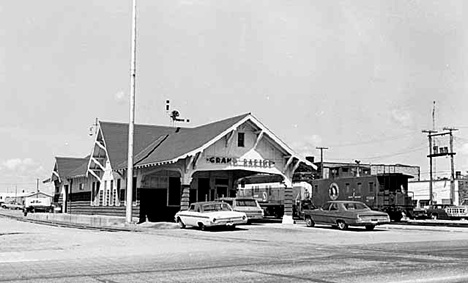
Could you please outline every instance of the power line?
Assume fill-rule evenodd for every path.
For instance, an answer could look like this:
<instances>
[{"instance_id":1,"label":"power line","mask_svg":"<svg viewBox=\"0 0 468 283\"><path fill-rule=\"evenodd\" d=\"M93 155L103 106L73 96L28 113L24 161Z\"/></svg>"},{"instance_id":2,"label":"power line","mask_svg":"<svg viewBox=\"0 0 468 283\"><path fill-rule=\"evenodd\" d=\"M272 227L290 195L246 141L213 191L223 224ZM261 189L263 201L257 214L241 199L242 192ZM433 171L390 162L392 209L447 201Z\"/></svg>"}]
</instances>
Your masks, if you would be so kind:
<instances>
[{"instance_id":1,"label":"power line","mask_svg":"<svg viewBox=\"0 0 468 283\"><path fill-rule=\"evenodd\" d=\"M410 149L407 151L400 152L377 156L367 157L361 157L343 158L332 158L335 160L342 160L359 159L374 159L378 158L389 157L407 154L422 150L422 149L426 149L426 145Z\"/></svg>"},{"instance_id":2,"label":"power line","mask_svg":"<svg viewBox=\"0 0 468 283\"><path fill-rule=\"evenodd\" d=\"M352 143L336 144L332 144L329 146L336 147L345 147L350 146L363 145L375 143L379 143L379 142L395 140L407 138L416 136L414 135L405 135L407 136L397 135L399 136L390 137L381 139L365 141L364 142Z\"/></svg>"}]
</instances>

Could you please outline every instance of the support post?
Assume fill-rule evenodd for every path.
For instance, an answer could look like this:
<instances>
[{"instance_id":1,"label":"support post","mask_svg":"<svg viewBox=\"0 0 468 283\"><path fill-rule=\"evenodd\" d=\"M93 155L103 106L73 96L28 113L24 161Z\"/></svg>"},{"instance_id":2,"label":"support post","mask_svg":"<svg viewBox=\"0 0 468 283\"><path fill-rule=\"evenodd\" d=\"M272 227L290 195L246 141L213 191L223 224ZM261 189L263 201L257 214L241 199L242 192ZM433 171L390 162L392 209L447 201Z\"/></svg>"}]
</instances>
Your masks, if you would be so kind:
<instances>
[{"instance_id":1,"label":"support post","mask_svg":"<svg viewBox=\"0 0 468 283\"><path fill-rule=\"evenodd\" d=\"M181 203L180 210L186 210L189 208L190 196L190 184L183 184L181 185L182 189Z\"/></svg>"},{"instance_id":2,"label":"support post","mask_svg":"<svg viewBox=\"0 0 468 283\"><path fill-rule=\"evenodd\" d=\"M287 186L289 185L285 184L284 193L284 216L283 214L282 224L295 224L295 222L292 215L293 209L293 197L292 186Z\"/></svg>"}]
</instances>

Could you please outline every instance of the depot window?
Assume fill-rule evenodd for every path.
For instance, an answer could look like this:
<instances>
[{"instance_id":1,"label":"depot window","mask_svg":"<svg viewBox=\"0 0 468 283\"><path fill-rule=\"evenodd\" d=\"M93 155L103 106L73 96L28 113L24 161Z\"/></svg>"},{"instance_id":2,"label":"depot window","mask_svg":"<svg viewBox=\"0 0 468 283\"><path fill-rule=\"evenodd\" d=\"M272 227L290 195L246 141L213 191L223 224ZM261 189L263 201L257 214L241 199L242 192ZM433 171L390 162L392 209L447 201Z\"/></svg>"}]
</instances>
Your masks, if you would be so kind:
<instances>
[{"instance_id":1,"label":"depot window","mask_svg":"<svg viewBox=\"0 0 468 283\"><path fill-rule=\"evenodd\" d=\"M245 133L238 133L238 147L245 147Z\"/></svg>"}]
</instances>

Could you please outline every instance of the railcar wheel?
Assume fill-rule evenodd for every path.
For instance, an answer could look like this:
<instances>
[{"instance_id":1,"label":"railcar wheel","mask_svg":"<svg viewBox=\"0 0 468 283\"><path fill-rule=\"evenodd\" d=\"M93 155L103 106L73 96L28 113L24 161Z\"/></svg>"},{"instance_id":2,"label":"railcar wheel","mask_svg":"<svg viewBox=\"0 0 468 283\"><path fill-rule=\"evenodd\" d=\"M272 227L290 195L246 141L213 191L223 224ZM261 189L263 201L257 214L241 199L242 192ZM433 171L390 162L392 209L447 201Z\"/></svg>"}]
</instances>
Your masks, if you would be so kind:
<instances>
[{"instance_id":1,"label":"railcar wheel","mask_svg":"<svg viewBox=\"0 0 468 283\"><path fill-rule=\"evenodd\" d=\"M314 227L315 223L309 215L305 220L307 228L308 227Z\"/></svg>"},{"instance_id":2,"label":"railcar wheel","mask_svg":"<svg viewBox=\"0 0 468 283\"><path fill-rule=\"evenodd\" d=\"M368 225L364 227L366 228L366 230L370 231L374 230L375 226L376 225Z\"/></svg>"},{"instance_id":3,"label":"railcar wheel","mask_svg":"<svg viewBox=\"0 0 468 283\"><path fill-rule=\"evenodd\" d=\"M337 221L337 225L340 230L345 230L349 227L348 226L345 222L340 220L341 221Z\"/></svg>"}]
</instances>

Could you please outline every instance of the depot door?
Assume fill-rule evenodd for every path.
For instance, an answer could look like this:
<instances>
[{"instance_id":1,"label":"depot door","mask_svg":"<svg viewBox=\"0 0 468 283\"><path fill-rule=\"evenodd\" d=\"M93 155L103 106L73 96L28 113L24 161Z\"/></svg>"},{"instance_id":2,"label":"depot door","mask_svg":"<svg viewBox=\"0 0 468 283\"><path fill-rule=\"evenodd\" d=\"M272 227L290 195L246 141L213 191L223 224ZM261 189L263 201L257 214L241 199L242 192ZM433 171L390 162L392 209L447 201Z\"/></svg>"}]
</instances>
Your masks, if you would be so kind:
<instances>
[{"instance_id":1,"label":"depot door","mask_svg":"<svg viewBox=\"0 0 468 283\"><path fill-rule=\"evenodd\" d=\"M150 222L167 221L169 217L167 209L167 189L140 189L140 221L145 221L146 217Z\"/></svg>"}]
</instances>

